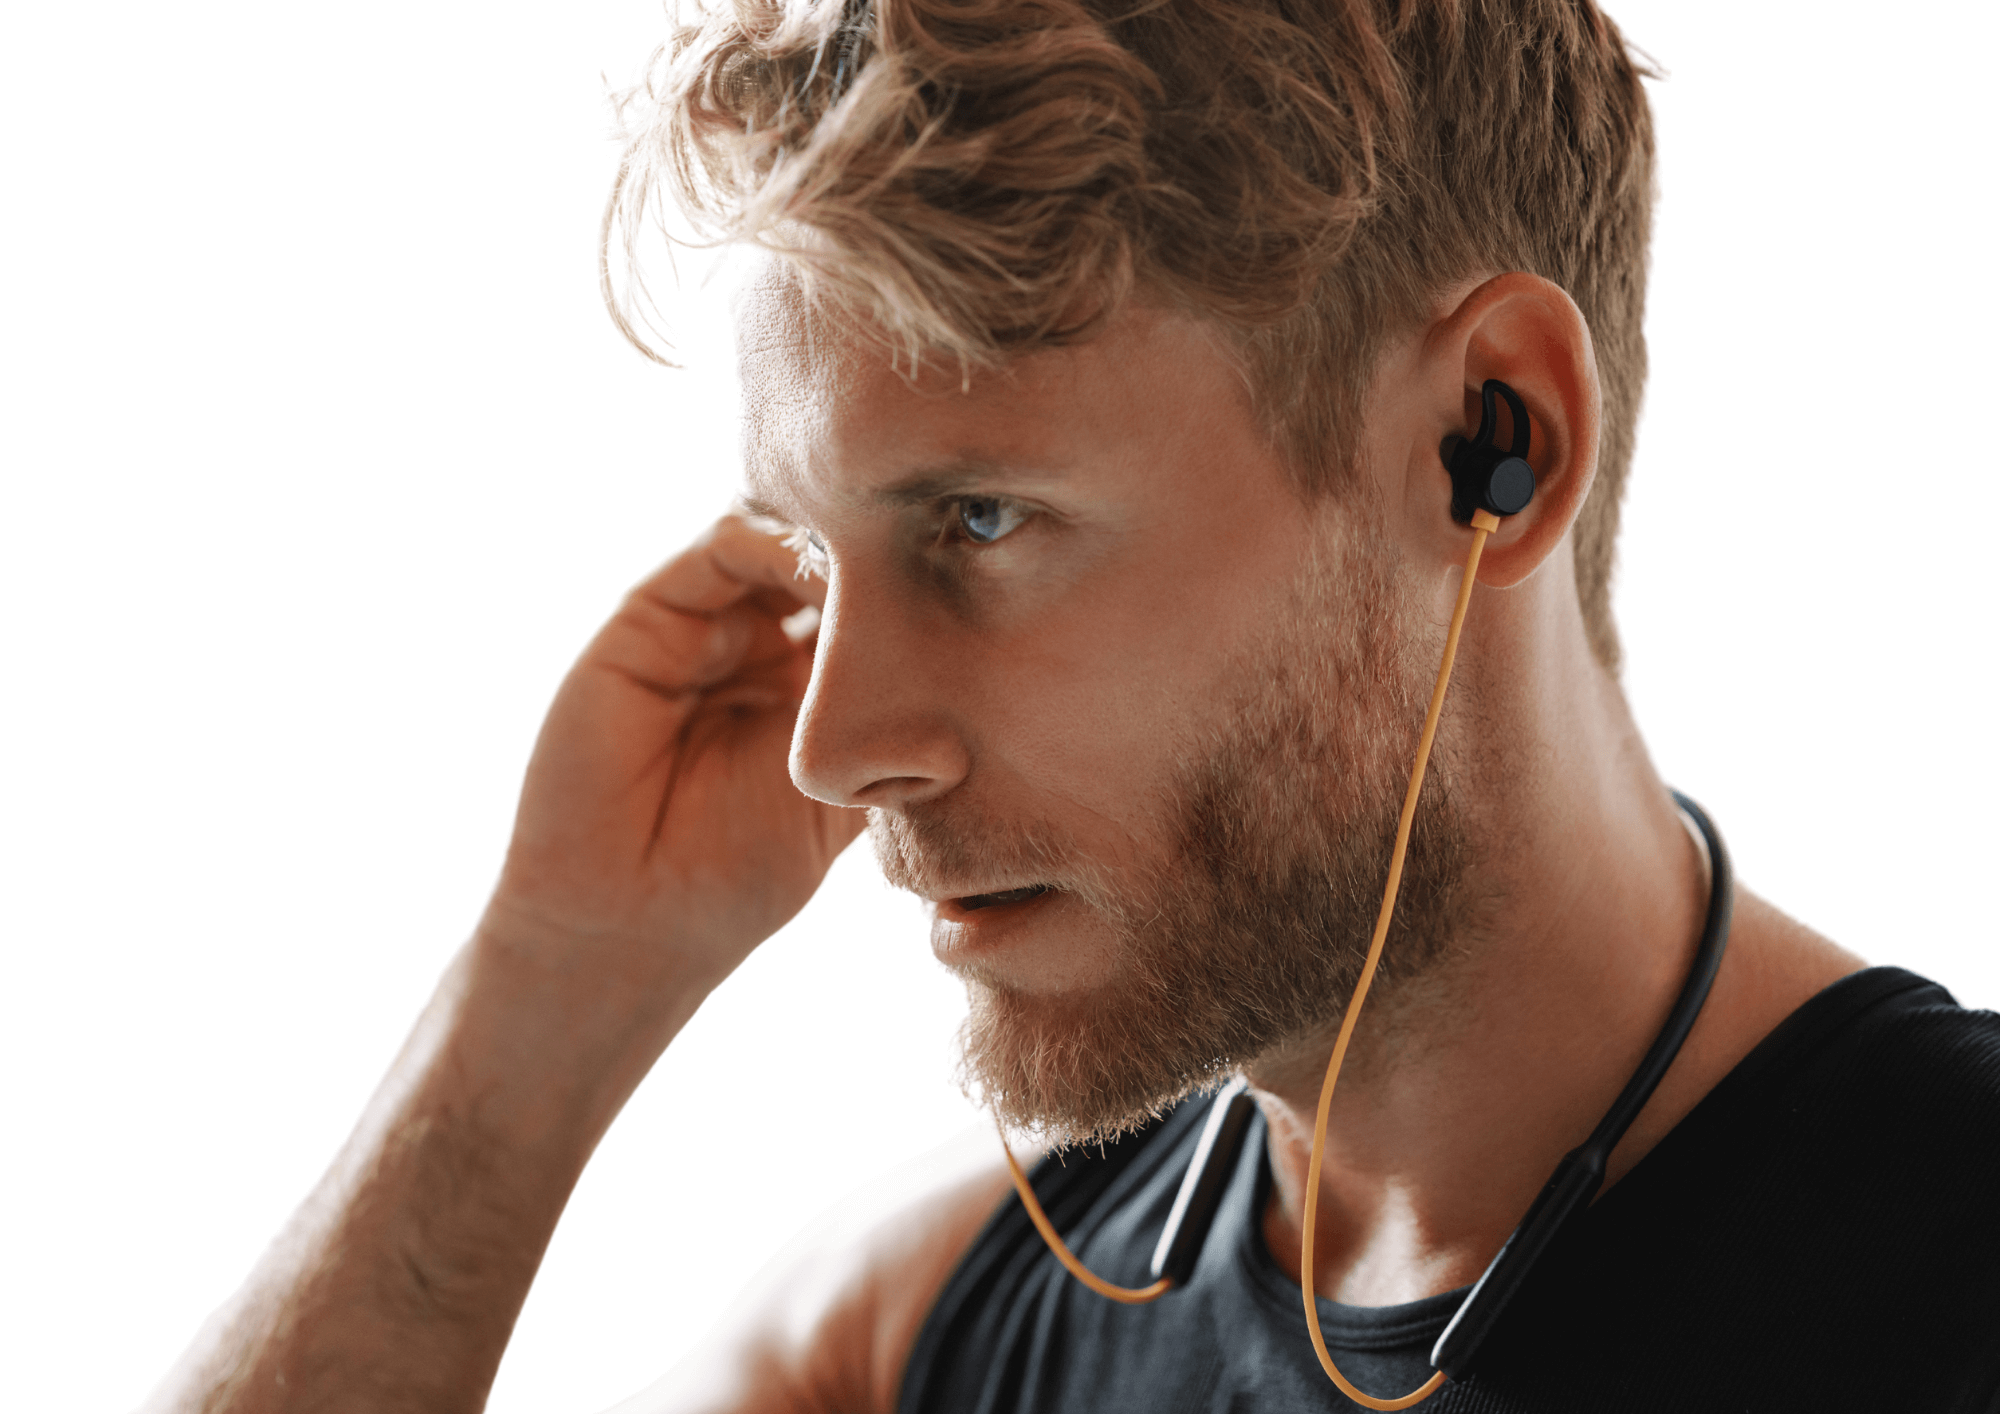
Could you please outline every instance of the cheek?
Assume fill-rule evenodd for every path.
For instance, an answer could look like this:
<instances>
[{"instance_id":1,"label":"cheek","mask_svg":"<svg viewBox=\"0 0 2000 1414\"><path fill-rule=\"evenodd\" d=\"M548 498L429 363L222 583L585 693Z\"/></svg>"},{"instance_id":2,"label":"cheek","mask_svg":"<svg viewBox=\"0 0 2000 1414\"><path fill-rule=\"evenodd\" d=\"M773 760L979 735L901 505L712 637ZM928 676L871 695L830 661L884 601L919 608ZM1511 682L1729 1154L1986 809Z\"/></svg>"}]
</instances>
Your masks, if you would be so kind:
<instances>
[{"instance_id":1,"label":"cheek","mask_svg":"<svg viewBox=\"0 0 2000 1414\"><path fill-rule=\"evenodd\" d=\"M1113 737L1109 750L1133 745L1153 755L1187 747L1189 735L1212 717L1217 702L1241 695L1244 685L1235 680L1292 608L1290 591L1303 549L1296 527L1285 522L1235 523L1216 518L1213 534L1189 535L1186 543L1153 557L1146 566L1127 566L1098 593L1078 596L1082 609L1062 616L1047 629L1053 670L1074 687L1058 710L1072 714L1075 731Z\"/></svg>"},{"instance_id":2,"label":"cheek","mask_svg":"<svg viewBox=\"0 0 2000 1414\"><path fill-rule=\"evenodd\" d=\"M1099 616L1065 614L968 677L966 710L985 759L1039 794L1100 801L1141 787L1152 773L1148 764L1185 708L1173 673L1162 668L1176 657Z\"/></svg>"},{"instance_id":3,"label":"cheek","mask_svg":"<svg viewBox=\"0 0 2000 1414\"><path fill-rule=\"evenodd\" d=\"M957 649L957 710L977 763L985 763L990 807L1043 814L1075 835L1151 836L1158 831L1183 763L1202 754L1220 704L1242 696L1241 670L1292 607L1298 573L1311 554L1314 529L1277 473L1224 475L1217 456L1169 470L1160 465L1132 471L1126 515L1079 524L1072 542L1056 542L1023 565L1023 582L1043 588L995 601L996 611L980 626L938 618L938 640Z\"/></svg>"},{"instance_id":4,"label":"cheek","mask_svg":"<svg viewBox=\"0 0 2000 1414\"><path fill-rule=\"evenodd\" d=\"M1072 836L1150 837L1161 826L1182 766L1212 732L1218 703L1239 696L1244 649L1268 627L1273 608L1241 582L1202 585L1196 577L1173 576L1154 587L1126 578L1118 594L1083 594L996 645L962 680L964 718L993 779L1022 789L1022 807L1056 818Z\"/></svg>"}]
</instances>

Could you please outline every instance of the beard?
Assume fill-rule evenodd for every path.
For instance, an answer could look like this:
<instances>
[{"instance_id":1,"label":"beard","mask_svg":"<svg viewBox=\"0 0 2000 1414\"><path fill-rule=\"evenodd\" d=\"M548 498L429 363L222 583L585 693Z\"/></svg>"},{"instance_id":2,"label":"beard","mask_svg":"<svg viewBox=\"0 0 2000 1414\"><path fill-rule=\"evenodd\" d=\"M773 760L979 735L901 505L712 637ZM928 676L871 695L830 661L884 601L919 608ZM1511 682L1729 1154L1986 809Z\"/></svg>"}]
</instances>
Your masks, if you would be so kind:
<instances>
[{"instance_id":1,"label":"beard","mask_svg":"<svg viewBox=\"0 0 2000 1414\"><path fill-rule=\"evenodd\" d=\"M1187 735L1158 798L1159 841L1144 862L1111 868L1090 859L1051 823L973 819L946 798L894 813L870 810L870 836L889 882L922 893L927 879L979 877L1045 880L1104 917L1115 940L1111 977L1080 993L1027 992L973 966L961 968L971 1005L961 1032L960 1085L1008 1126L1057 1148L1113 1140L1267 1055L1310 1040L1337 1025L1358 980L1374 925L1431 680L1399 641L1387 543L1358 535L1337 576L1316 563L1303 572L1278 623L1218 674L1217 710ZM1453 770L1439 742L1421 794L1394 917L1375 984L1375 996L1429 970L1455 925L1467 836L1451 790Z\"/></svg>"}]
</instances>

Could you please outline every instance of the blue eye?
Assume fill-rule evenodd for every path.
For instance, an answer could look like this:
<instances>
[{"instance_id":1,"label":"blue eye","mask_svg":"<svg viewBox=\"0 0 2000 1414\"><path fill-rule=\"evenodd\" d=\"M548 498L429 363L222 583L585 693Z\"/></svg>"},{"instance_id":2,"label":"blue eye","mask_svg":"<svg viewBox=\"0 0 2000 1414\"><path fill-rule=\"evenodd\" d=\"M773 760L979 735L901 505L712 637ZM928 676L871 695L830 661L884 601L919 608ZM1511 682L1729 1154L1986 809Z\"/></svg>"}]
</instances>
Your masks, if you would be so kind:
<instances>
[{"instance_id":1,"label":"blue eye","mask_svg":"<svg viewBox=\"0 0 2000 1414\"><path fill-rule=\"evenodd\" d=\"M977 544L990 544L1015 530L1029 518L1029 513L1017 504L1003 499L988 497L971 497L958 501L958 521L968 538Z\"/></svg>"}]
</instances>

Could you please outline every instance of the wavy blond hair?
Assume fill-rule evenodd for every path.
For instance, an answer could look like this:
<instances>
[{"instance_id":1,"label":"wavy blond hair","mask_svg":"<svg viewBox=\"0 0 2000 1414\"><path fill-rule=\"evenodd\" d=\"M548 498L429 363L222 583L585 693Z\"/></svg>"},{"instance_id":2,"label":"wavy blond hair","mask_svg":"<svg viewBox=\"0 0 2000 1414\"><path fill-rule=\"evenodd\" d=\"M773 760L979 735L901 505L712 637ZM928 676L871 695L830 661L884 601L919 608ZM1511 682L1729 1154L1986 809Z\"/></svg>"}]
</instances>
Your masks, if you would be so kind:
<instances>
[{"instance_id":1,"label":"wavy blond hair","mask_svg":"<svg viewBox=\"0 0 2000 1414\"><path fill-rule=\"evenodd\" d=\"M615 295L610 256L671 204L704 240L761 244L798 268L815 298L832 302L908 357L991 367L1025 351L1088 337L1133 292L1219 325L1237 347L1264 418L1310 492L1337 486L1351 463L1367 377L1385 333L1422 316L1447 286L1480 270L1529 270L1564 287L1591 326L1605 402L1598 475L1573 537L1581 603L1597 658L1615 671L1620 651L1608 604L1613 552L1646 365L1642 323L1652 184L1652 126L1637 64L1611 21L1586 0L712 0L677 24L642 85L620 96L628 147L604 222L605 290L615 320L649 354L629 292Z\"/></svg>"}]
</instances>

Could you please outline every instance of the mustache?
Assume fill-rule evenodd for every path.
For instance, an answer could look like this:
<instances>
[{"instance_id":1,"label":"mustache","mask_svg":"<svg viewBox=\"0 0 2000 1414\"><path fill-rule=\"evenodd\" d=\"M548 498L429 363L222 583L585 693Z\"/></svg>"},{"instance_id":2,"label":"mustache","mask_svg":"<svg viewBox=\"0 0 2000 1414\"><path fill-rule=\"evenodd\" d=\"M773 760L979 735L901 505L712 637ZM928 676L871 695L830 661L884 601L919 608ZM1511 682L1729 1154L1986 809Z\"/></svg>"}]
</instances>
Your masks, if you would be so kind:
<instances>
[{"instance_id":1,"label":"mustache","mask_svg":"<svg viewBox=\"0 0 2000 1414\"><path fill-rule=\"evenodd\" d=\"M971 890L1043 883L1123 922L1130 919L1130 881L1121 886L1116 871L1088 857L1069 837L1044 820L1007 820L939 802L896 811L869 808L868 836L882 874L891 885L928 899L957 896Z\"/></svg>"}]
</instances>

